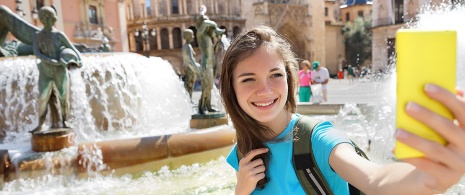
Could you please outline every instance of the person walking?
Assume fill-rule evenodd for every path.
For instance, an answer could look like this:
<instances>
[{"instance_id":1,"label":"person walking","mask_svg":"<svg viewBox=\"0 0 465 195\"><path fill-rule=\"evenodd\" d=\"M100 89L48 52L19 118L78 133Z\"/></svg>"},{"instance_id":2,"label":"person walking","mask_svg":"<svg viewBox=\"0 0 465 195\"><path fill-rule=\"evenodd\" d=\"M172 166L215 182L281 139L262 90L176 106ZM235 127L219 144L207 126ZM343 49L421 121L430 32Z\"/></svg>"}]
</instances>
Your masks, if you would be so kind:
<instances>
[{"instance_id":1,"label":"person walking","mask_svg":"<svg viewBox=\"0 0 465 195\"><path fill-rule=\"evenodd\" d=\"M327 94L327 88L326 86L329 81L329 72L327 68L320 66L320 62L318 61L314 61L312 65L313 71L312 83L315 84L321 84L321 88L323 97L323 102L327 102L328 101Z\"/></svg>"},{"instance_id":2,"label":"person walking","mask_svg":"<svg viewBox=\"0 0 465 195\"><path fill-rule=\"evenodd\" d=\"M302 102L309 102L312 94L311 88L312 72L310 66L311 66L309 61L308 60L304 60L301 64L301 69L298 73L299 83L299 101Z\"/></svg>"},{"instance_id":3,"label":"person walking","mask_svg":"<svg viewBox=\"0 0 465 195\"><path fill-rule=\"evenodd\" d=\"M349 84L352 85L354 84L355 74L354 68L350 65L349 64L347 71L348 69L348 76Z\"/></svg>"}]
</instances>

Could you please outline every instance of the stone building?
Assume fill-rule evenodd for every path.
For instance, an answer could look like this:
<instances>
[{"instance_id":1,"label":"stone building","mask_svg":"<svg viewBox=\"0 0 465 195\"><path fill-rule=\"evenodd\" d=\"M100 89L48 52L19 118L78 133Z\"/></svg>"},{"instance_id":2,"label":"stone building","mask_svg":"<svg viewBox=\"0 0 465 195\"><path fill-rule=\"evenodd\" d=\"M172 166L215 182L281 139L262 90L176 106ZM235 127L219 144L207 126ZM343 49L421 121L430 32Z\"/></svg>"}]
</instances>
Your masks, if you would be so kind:
<instances>
[{"instance_id":1,"label":"stone building","mask_svg":"<svg viewBox=\"0 0 465 195\"><path fill-rule=\"evenodd\" d=\"M395 34L397 30L405 26L406 23L415 19L420 9L424 6L433 5L437 5L443 2L457 4L455 3L464 2L460 0L407 0L373 0L372 27L373 38L372 47L372 54L373 70L384 70L395 58Z\"/></svg>"},{"instance_id":2,"label":"stone building","mask_svg":"<svg viewBox=\"0 0 465 195\"><path fill-rule=\"evenodd\" d=\"M331 74L337 74L338 70L343 68L343 63L345 56L344 36L341 31L345 24L342 20L341 15L341 11L340 7L344 5L344 1L330 0L326 0L325 3L324 13L325 19L325 31L326 41L325 45L326 51L326 66Z\"/></svg>"},{"instance_id":3,"label":"stone building","mask_svg":"<svg viewBox=\"0 0 465 195\"><path fill-rule=\"evenodd\" d=\"M228 38L232 39L243 30L259 25L267 25L275 29L291 43L293 50L301 60L306 59L311 61L318 60L325 66L329 68L332 74L336 74L340 59L345 56L340 48L343 42L338 29L342 27L339 22L339 14L338 7L341 3L335 3L330 7L332 15L324 16L326 2L322 1L300 0L252 0L248 1L242 0L126 0L126 8L128 23L128 37L130 44L130 51L145 55L158 56L171 62L175 70L182 75L181 62L181 47L183 42L181 38L182 30L189 28L196 32L194 18L199 12L200 5L204 4L207 8L207 15L221 27L226 29ZM135 31L142 31L142 25L145 21L148 31L156 31L155 36L150 35L145 38L136 35ZM200 58L198 51L196 58ZM193 43L194 48L197 43Z\"/></svg>"},{"instance_id":4,"label":"stone building","mask_svg":"<svg viewBox=\"0 0 465 195\"><path fill-rule=\"evenodd\" d=\"M58 17L54 27L61 31L67 35L71 42L84 44L91 48L97 48L101 45L104 38L108 39L113 51L125 52L129 51L127 39L125 11L124 6L124 2L120 0L21 0L2 0L1 4L6 6L29 22L41 28L42 26L38 18L38 10L43 6L53 6L57 12Z\"/></svg>"},{"instance_id":5,"label":"stone building","mask_svg":"<svg viewBox=\"0 0 465 195\"><path fill-rule=\"evenodd\" d=\"M239 34L245 26L245 20L241 15L241 3L244 1L232 0L136 0L126 0L127 20L128 39L130 43L130 51L139 53L144 55L157 56L169 61L172 65L177 74L183 74L181 53L183 41L182 36L182 31L188 28L193 30L195 35L196 30L194 18L199 15L199 7L204 4L207 9L206 15L212 20L216 22L219 27L225 29L228 38L231 39ZM196 40L192 44L197 54L195 59L200 60L200 54ZM137 32L144 32L143 26L144 22L146 25L146 35Z\"/></svg>"},{"instance_id":6,"label":"stone building","mask_svg":"<svg viewBox=\"0 0 465 195\"><path fill-rule=\"evenodd\" d=\"M364 18L366 20L371 20L372 10L372 3L371 1L363 0L347 0L345 4L346 5L341 6L341 18L344 23L354 21L355 18L360 17Z\"/></svg>"}]
</instances>

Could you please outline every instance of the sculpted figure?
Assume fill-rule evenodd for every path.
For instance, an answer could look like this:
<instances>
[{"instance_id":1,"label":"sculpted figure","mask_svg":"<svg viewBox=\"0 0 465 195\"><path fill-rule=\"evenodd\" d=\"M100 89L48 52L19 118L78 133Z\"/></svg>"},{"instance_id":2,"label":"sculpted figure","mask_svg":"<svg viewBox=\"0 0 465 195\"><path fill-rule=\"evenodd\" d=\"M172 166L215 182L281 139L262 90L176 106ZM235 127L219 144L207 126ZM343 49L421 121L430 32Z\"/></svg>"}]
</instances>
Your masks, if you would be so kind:
<instances>
[{"instance_id":1,"label":"sculpted figure","mask_svg":"<svg viewBox=\"0 0 465 195\"><path fill-rule=\"evenodd\" d=\"M206 10L206 6L201 6L200 16L196 19L197 35L197 39L202 55L201 63L202 85L202 93L201 97L199 101L199 114L204 114L205 111L212 112L216 112L211 105L211 91L213 87L214 81L214 76L213 71L216 65L213 40L215 38L220 39L221 35L225 33L225 29L220 29L215 22L209 19L205 14Z\"/></svg>"},{"instance_id":2,"label":"sculpted figure","mask_svg":"<svg viewBox=\"0 0 465 195\"><path fill-rule=\"evenodd\" d=\"M69 77L68 66L74 66L81 67L81 57L79 52L68 39L65 34L55 29L53 26L57 19L55 11L51 7L43 6L39 12L39 19L44 25L43 29L35 33L33 37L33 49L35 56L41 60L37 65L39 70L39 91L40 95L39 100L39 124L31 133L41 130L48 111L48 104L50 104L52 123L52 128L62 127L67 129L67 125L65 122L67 121L70 107L69 102ZM58 113L57 102L59 102L61 117L61 121L57 123Z\"/></svg>"},{"instance_id":3,"label":"sculpted figure","mask_svg":"<svg viewBox=\"0 0 465 195\"><path fill-rule=\"evenodd\" d=\"M186 41L182 48L183 65L184 69L185 77L184 85L192 101L192 95L194 87L195 82L197 78L197 76L200 76L200 64L196 62L194 57L195 53L192 47L191 43L194 38L194 36L193 31L189 29L185 29L183 32L183 37Z\"/></svg>"}]
</instances>

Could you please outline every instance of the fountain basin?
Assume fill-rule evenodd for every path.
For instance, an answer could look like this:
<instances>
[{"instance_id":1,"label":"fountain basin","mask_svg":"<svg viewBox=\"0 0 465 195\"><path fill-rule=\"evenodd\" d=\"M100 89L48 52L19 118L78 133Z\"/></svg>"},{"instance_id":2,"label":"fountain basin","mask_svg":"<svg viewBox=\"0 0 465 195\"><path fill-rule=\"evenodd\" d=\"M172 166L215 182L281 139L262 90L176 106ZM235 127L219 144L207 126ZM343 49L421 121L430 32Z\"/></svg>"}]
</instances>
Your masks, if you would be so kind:
<instances>
[{"instance_id":1,"label":"fountain basin","mask_svg":"<svg viewBox=\"0 0 465 195\"><path fill-rule=\"evenodd\" d=\"M40 153L32 153L24 156L16 162L11 162L8 150L0 150L0 179L1 183L10 181L20 178L36 178L47 174L70 175L74 174L80 177L86 177L93 173L103 174L103 175L112 173L117 175L130 174L135 174L144 171L155 171L164 166L174 169L184 165L207 162L221 156L226 156L235 142L235 132L230 126L224 125L220 126L188 132L146 137L138 138L115 140L80 144L76 147L72 147L64 150L74 150L76 155L66 158L60 155L49 158L50 152Z\"/></svg>"}]
</instances>

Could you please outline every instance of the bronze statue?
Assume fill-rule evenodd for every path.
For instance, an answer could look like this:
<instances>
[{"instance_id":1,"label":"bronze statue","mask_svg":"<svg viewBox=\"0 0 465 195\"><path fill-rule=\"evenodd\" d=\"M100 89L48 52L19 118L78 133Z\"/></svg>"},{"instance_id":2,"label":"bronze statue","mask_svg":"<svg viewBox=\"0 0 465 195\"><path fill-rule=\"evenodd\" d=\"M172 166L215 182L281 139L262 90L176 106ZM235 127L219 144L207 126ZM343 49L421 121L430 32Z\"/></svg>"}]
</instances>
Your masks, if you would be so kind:
<instances>
[{"instance_id":1,"label":"bronze statue","mask_svg":"<svg viewBox=\"0 0 465 195\"><path fill-rule=\"evenodd\" d=\"M192 95L194 87L195 82L198 76L200 77L200 64L196 62L194 57L195 53L193 49L191 44L190 44L194 38L194 34L192 30L190 29L185 29L183 32L183 37L186 41L182 49L183 64L184 70L184 76L185 78L184 85L192 101Z\"/></svg>"},{"instance_id":2,"label":"bronze statue","mask_svg":"<svg viewBox=\"0 0 465 195\"><path fill-rule=\"evenodd\" d=\"M38 64L39 74L39 91L40 95L39 100L39 124L31 133L41 130L48 111L48 104L50 105L52 122L52 128L68 128L67 122L70 107L69 102L69 77L68 66L74 66L81 67L81 57L79 52L69 40L65 34L55 29L53 26L57 19L55 11L51 7L45 6L39 10L39 18L44 26L42 30L38 31L34 34L32 43L34 54L41 60ZM61 123L56 120L59 118L57 101L59 103L61 114Z\"/></svg>"},{"instance_id":3,"label":"bronze statue","mask_svg":"<svg viewBox=\"0 0 465 195\"><path fill-rule=\"evenodd\" d=\"M206 111L211 112L216 112L216 110L212 108L211 103L211 91L213 87L214 81L214 75L213 70L215 69L216 63L214 49L213 39L217 38L219 42L221 35L225 33L225 29L220 29L215 22L209 19L205 14L206 10L206 6L201 6L200 16L196 19L197 35L197 39L202 55L201 63L202 85L202 92L201 97L199 101L198 110L199 114L204 114Z\"/></svg>"}]
</instances>

